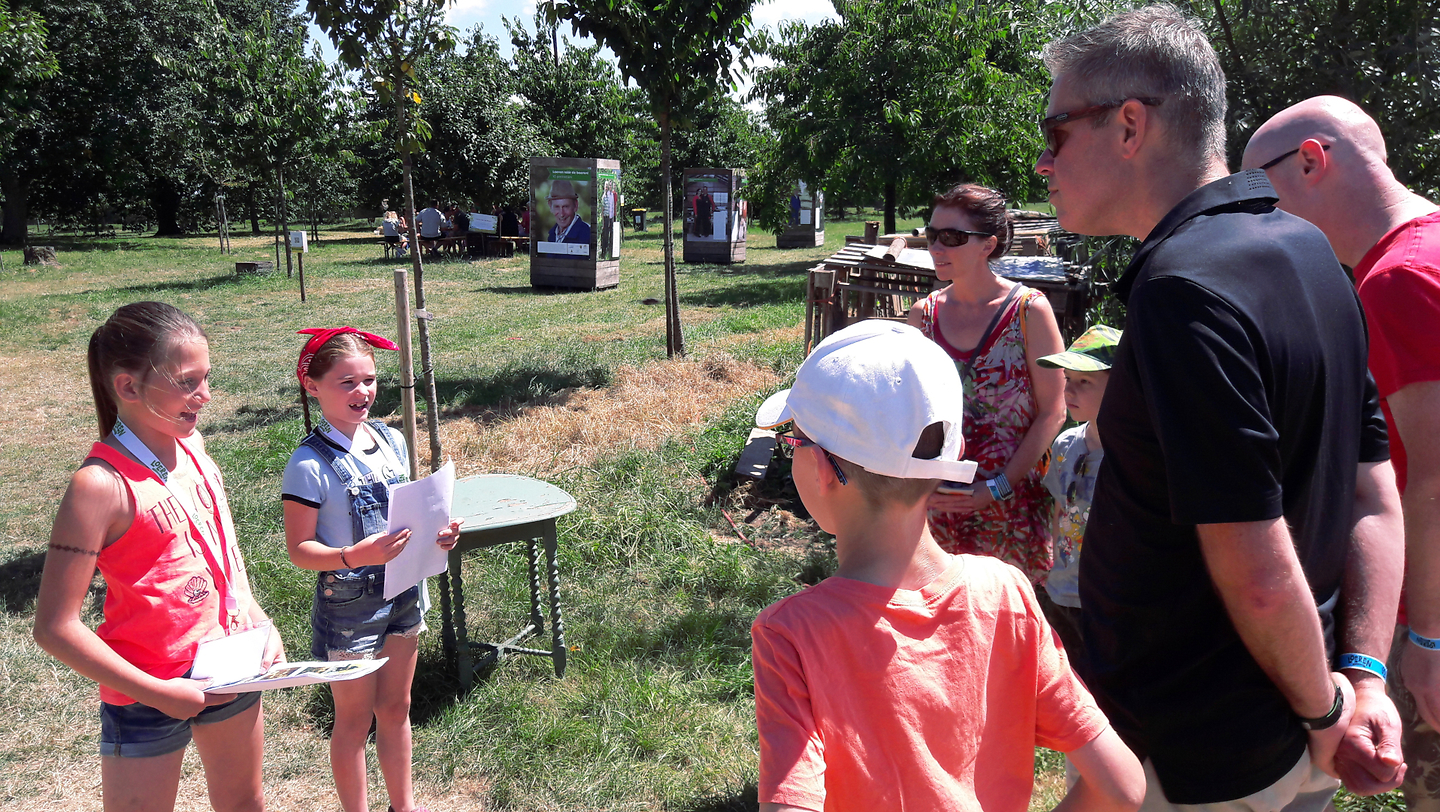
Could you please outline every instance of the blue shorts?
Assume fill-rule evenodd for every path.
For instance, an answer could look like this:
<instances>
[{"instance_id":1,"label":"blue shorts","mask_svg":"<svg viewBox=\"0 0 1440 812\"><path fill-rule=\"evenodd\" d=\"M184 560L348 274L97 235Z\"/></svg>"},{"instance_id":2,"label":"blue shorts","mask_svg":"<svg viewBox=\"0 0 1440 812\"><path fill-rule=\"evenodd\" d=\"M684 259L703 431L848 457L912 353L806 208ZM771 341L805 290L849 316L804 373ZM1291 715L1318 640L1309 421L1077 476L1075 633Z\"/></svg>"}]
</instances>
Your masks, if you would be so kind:
<instances>
[{"instance_id":1,"label":"blue shorts","mask_svg":"<svg viewBox=\"0 0 1440 812\"><path fill-rule=\"evenodd\" d=\"M226 704L206 707L200 714L189 720L176 719L154 708L137 702L127 705L115 705L102 702L100 710L101 732L99 747L100 755L129 758L144 758L165 755L185 748L192 739L191 726L217 723L233 718L259 703L261 698L261 692L251 692L238 695L234 700Z\"/></svg>"},{"instance_id":2,"label":"blue shorts","mask_svg":"<svg viewBox=\"0 0 1440 812\"><path fill-rule=\"evenodd\" d=\"M377 656L388 635L416 636L425 629L419 605L419 586L412 587L389 601L384 599L384 566L376 566L341 572L320 572L312 607L312 658L321 661L367 659Z\"/></svg>"}]
</instances>

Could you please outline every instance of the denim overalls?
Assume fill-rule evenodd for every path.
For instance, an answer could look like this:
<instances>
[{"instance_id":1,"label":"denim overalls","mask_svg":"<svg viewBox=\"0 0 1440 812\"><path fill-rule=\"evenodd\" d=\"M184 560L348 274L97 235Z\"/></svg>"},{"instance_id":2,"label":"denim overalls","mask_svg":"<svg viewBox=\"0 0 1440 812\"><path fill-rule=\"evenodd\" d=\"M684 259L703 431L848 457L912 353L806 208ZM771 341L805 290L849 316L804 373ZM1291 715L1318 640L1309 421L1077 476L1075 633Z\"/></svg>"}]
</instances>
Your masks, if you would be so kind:
<instances>
[{"instance_id":1,"label":"denim overalls","mask_svg":"<svg viewBox=\"0 0 1440 812\"><path fill-rule=\"evenodd\" d=\"M420 625L419 586L413 587L389 601L384 600L384 565L369 565L356 568L318 573L312 609L312 658L326 661L335 653L354 655L377 653L386 635L409 632ZM301 442L327 463L341 480L350 498L350 515L354 543L387 529L389 486L409 481L406 472L400 471L387 482L369 482L353 458L336 450L319 433L311 433ZM403 456L388 429L378 420L367 424L391 446L397 460Z\"/></svg>"}]
</instances>

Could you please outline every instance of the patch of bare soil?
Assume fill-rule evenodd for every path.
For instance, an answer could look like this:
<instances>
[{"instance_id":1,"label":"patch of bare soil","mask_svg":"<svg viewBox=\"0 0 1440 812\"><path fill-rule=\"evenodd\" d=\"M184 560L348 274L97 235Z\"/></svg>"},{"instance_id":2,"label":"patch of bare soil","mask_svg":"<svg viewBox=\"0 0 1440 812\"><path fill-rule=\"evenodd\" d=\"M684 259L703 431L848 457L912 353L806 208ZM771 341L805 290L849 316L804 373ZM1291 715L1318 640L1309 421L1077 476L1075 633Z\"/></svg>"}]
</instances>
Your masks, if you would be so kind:
<instances>
[{"instance_id":1,"label":"patch of bare soil","mask_svg":"<svg viewBox=\"0 0 1440 812\"><path fill-rule=\"evenodd\" d=\"M652 449L667 438L697 426L719 414L732 400L777 386L781 378L771 370L736 360L725 353L701 358L678 359L618 369L610 386L603 389L564 389L547 402L516 407L501 407L444 418L441 424L441 445L456 462L459 475L482 473L517 473L541 477L573 467L588 465L603 454L630 449ZM428 466L428 443L420 443L420 453Z\"/></svg>"}]
</instances>

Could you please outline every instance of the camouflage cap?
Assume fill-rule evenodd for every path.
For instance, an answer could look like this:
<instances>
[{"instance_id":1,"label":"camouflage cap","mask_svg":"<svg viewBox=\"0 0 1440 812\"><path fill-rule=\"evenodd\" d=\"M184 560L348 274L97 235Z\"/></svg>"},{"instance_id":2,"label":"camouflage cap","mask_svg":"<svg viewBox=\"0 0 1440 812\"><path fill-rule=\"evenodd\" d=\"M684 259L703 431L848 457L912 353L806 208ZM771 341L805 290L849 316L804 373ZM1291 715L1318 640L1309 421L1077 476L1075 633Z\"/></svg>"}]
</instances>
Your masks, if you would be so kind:
<instances>
[{"instance_id":1,"label":"camouflage cap","mask_svg":"<svg viewBox=\"0 0 1440 812\"><path fill-rule=\"evenodd\" d=\"M1066 369L1083 372L1108 371L1112 365L1116 347L1123 332L1104 325L1097 325L1090 328L1074 341L1066 351L1037 359L1038 364L1045 367Z\"/></svg>"}]
</instances>

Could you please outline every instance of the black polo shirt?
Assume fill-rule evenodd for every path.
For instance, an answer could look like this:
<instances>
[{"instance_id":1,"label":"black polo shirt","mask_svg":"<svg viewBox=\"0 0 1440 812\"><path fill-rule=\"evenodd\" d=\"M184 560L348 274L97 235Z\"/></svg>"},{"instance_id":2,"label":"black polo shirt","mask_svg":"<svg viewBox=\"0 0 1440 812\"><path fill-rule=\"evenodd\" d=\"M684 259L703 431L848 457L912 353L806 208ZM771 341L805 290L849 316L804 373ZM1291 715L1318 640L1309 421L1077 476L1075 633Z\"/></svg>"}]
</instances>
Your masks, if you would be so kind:
<instances>
[{"instance_id":1,"label":"black polo shirt","mask_svg":"<svg viewBox=\"0 0 1440 812\"><path fill-rule=\"evenodd\" d=\"M1346 560L1358 463L1388 459L1384 424L1366 362L1368 340L1358 299L1324 235L1311 224L1274 208L1277 198L1263 171L1250 170L1211 183L1190 194L1155 227L1116 287L1128 315L1098 419L1105 448L1079 567L1086 653L1077 666L1118 732L1142 758L1150 757L1171 803L1198 804L1238 799L1271 785L1293 767L1306 749L1307 737L1283 696L1252 658L1229 619L1203 561L1195 525L1287 519L1333 653L1333 608Z\"/></svg>"}]
</instances>

